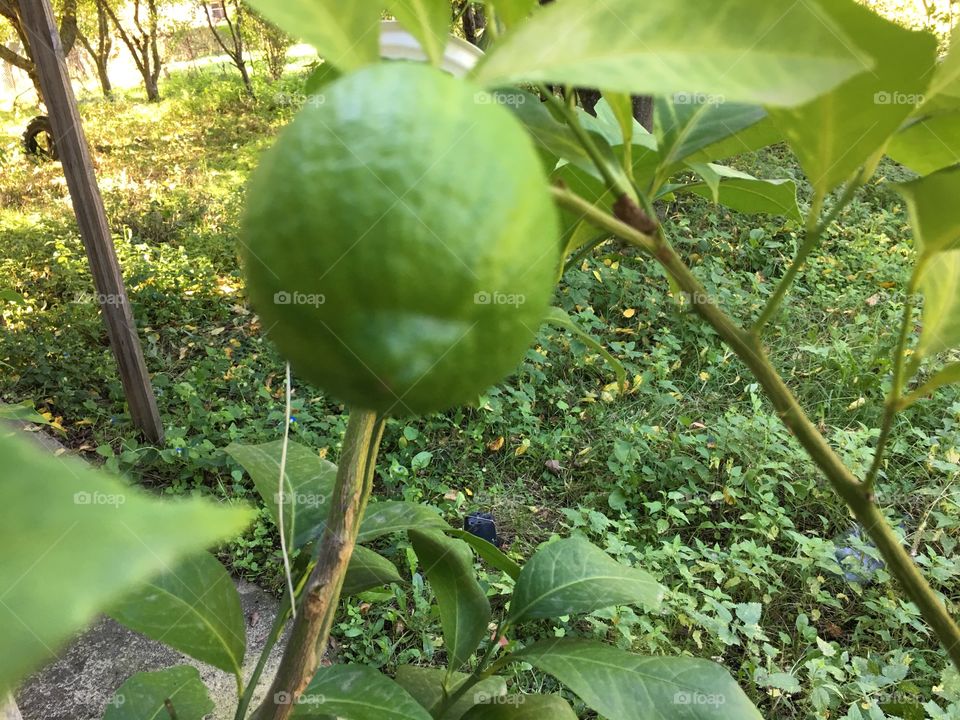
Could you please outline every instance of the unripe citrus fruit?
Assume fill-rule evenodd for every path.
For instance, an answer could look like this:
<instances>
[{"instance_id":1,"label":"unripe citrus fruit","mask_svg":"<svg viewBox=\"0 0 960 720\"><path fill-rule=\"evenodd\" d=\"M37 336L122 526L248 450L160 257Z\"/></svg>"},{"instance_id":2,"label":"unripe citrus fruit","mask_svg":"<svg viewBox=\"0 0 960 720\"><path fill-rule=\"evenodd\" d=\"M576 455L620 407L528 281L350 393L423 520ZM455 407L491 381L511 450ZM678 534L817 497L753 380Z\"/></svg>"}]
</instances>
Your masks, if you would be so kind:
<instances>
[{"instance_id":1,"label":"unripe citrus fruit","mask_svg":"<svg viewBox=\"0 0 960 720\"><path fill-rule=\"evenodd\" d=\"M242 234L249 296L267 331L299 375L351 405L396 415L423 414L468 402L510 373L522 358L544 316L553 289L559 258L557 218L539 158L520 122L484 92L428 66L388 62L355 72L324 88L323 94L308 102L255 169L248 191Z\"/></svg>"}]
</instances>

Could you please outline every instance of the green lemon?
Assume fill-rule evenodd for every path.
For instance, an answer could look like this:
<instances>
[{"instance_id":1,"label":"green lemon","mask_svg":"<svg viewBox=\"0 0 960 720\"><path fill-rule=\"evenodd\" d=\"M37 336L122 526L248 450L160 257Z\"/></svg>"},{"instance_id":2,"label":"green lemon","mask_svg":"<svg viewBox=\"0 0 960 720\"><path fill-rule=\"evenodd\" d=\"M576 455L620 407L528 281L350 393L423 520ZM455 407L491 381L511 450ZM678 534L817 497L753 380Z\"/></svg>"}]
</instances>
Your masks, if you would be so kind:
<instances>
[{"instance_id":1,"label":"green lemon","mask_svg":"<svg viewBox=\"0 0 960 720\"><path fill-rule=\"evenodd\" d=\"M526 132L510 112L487 93L428 66L391 62L356 71L324 88L322 96L312 97L263 158L249 185L241 236L249 296L266 330L298 374L348 404L395 415L424 414L469 402L515 369L541 323L552 294L559 260L558 222L540 160Z\"/></svg>"}]
</instances>

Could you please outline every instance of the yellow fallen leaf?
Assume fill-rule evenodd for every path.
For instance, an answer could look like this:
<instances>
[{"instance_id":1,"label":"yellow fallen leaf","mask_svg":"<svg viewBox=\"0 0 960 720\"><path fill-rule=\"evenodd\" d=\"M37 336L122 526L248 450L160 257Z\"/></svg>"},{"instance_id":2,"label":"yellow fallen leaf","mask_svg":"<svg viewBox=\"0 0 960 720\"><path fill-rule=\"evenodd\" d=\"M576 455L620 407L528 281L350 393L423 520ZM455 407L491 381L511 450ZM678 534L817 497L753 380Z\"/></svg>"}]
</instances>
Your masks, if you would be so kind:
<instances>
[{"instance_id":1,"label":"yellow fallen leaf","mask_svg":"<svg viewBox=\"0 0 960 720\"><path fill-rule=\"evenodd\" d=\"M494 452L499 452L503 447L506 439L502 436L500 436L494 440L489 442L486 446L489 451Z\"/></svg>"}]
</instances>

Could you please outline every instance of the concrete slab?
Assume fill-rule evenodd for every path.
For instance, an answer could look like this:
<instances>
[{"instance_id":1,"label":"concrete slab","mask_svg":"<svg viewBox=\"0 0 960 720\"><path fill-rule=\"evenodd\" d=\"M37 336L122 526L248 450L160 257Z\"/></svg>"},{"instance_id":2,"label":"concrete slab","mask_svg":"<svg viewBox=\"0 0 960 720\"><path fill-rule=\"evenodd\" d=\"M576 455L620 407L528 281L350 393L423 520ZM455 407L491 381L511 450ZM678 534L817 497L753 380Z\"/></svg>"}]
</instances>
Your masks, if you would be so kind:
<instances>
[{"instance_id":1,"label":"concrete slab","mask_svg":"<svg viewBox=\"0 0 960 720\"><path fill-rule=\"evenodd\" d=\"M233 720L236 703L236 684L232 675L187 657L124 627L110 618L103 617L63 649L55 660L25 682L16 697L23 720L99 720L103 715L107 702L116 690L134 673L162 669L185 663L197 667L217 709L210 717L214 720ZM277 599L255 585L241 580L237 584L247 624L247 652L244 665L244 677L249 679L276 615L278 604ZM284 636L274 649L254 696L253 709L257 706L269 687L280 660L280 650L286 641Z\"/></svg>"}]
</instances>

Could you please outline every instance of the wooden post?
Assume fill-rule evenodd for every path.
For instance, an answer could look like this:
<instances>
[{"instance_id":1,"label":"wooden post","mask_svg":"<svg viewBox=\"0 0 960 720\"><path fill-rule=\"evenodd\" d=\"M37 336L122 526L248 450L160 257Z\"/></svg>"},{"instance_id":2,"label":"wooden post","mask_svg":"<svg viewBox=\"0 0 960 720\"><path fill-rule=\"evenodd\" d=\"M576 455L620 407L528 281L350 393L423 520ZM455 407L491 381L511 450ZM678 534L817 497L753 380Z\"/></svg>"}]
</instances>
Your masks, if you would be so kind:
<instances>
[{"instance_id":1,"label":"wooden post","mask_svg":"<svg viewBox=\"0 0 960 720\"><path fill-rule=\"evenodd\" d=\"M87 254L112 349L117 361L132 420L150 442L159 443L163 440L163 427L144 360L135 323L125 290L123 280L77 107L49 0L21 0L20 8L50 119L57 149L63 168L79 228Z\"/></svg>"}]
</instances>

